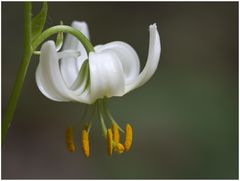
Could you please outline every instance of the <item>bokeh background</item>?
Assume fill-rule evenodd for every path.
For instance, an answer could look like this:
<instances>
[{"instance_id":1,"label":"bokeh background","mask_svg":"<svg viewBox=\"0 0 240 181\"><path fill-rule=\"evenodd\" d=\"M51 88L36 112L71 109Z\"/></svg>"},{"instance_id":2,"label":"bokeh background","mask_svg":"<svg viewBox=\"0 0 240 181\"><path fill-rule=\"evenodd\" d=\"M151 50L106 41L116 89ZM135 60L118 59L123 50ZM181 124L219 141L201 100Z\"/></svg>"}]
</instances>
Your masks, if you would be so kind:
<instances>
[{"instance_id":1,"label":"bokeh background","mask_svg":"<svg viewBox=\"0 0 240 181\"><path fill-rule=\"evenodd\" d=\"M38 57L33 55L11 127L5 143L2 148L2 178L41 179L114 179L118 178L139 179L181 179L186 178L199 179L212 178L217 179L224 178L232 179L238 177L238 2L220 3L188 3L184 2L180 3L156 2L152 3L116 3L50 2L46 27L57 25L62 19L65 24L70 24L74 20L82 20L87 21L90 29L92 43L96 45L118 40L127 42L135 48L141 59L142 68L147 59L149 37L148 30L149 24L157 23L161 38L162 52L159 66L153 78L145 85L121 98L114 98L110 100L110 108L112 113L122 127L130 121L134 130L134 140L132 150L125 154L109 157L106 152L106 146L100 130L100 123L95 121L91 134L91 155L89 159L84 158L80 148L79 137L80 131L75 133L77 144L77 153L71 154L66 150L64 136L66 125L77 124L80 120L83 108L83 104L53 102L44 97L37 88L35 81L35 71L38 64ZM2 2L2 116L4 115L22 55L23 49L23 3L12 3ZM41 3L33 3L33 14L38 11Z\"/></svg>"}]
</instances>

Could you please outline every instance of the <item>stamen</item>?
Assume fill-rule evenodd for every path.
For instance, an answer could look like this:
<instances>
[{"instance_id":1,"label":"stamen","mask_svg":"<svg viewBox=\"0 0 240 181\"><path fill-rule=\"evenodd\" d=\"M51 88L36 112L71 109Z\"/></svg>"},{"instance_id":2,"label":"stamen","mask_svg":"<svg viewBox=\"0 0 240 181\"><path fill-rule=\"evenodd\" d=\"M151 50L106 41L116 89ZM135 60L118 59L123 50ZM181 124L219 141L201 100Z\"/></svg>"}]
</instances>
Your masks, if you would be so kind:
<instances>
[{"instance_id":1,"label":"stamen","mask_svg":"<svg viewBox=\"0 0 240 181\"><path fill-rule=\"evenodd\" d=\"M107 143L108 153L111 157L112 154L113 148L113 134L111 129L108 129L107 132Z\"/></svg>"},{"instance_id":2,"label":"stamen","mask_svg":"<svg viewBox=\"0 0 240 181\"><path fill-rule=\"evenodd\" d=\"M130 124L127 124L126 127L125 135L125 139L124 146L126 151L129 151L131 147L132 143L132 128Z\"/></svg>"},{"instance_id":3,"label":"stamen","mask_svg":"<svg viewBox=\"0 0 240 181\"><path fill-rule=\"evenodd\" d=\"M65 134L67 148L69 152L75 152L76 148L75 147L73 136L73 132L72 128L67 128L66 131L66 136Z\"/></svg>"},{"instance_id":4,"label":"stamen","mask_svg":"<svg viewBox=\"0 0 240 181\"><path fill-rule=\"evenodd\" d=\"M104 120L102 113L102 110L101 101L97 101L97 111L99 118L101 122L102 131L105 138L107 139L107 133L108 131L106 126Z\"/></svg>"},{"instance_id":5,"label":"stamen","mask_svg":"<svg viewBox=\"0 0 240 181\"><path fill-rule=\"evenodd\" d=\"M119 126L110 113L107 107L107 104L106 99L103 99L103 112L106 117L113 123L111 124L116 124L119 130L124 133L124 130Z\"/></svg>"},{"instance_id":6,"label":"stamen","mask_svg":"<svg viewBox=\"0 0 240 181\"><path fill-rule=\"evenodd\" d=\"M83 130L88 130L89 128L89 124L85 123L83 126Z\"/></svg>"},{"instance_id":7,"label":"stamen","mask_svg":"<svg viewBox=\"0 0 240 181\"><path fill-rule=\"evenodd\" d=\"M120 136L118 127L114 122L112 126L113 133L113 137L115 144L118 144L120 141Z\"/></svg>"},{"instance_id":8,"label":"stamen","mask_svg":"<svg viewBox=\"0 0 240 181\"><path fill-rule=\"evenodd\" d=\"M83 152L85 156L85 157L89 157L90 154L89 141L88 133L86 129L83 129L82 132L82 146Z\"/></svg>"},{"instance_id":9,"label":"stamen","mask_svg":"<svg viewBox=\"0 0 240 181\"><path fill-rule=\"evenodd\" d=\"M117 153L119 154L123 153L124 149L125 150L124 146L120 143L117 143L115 148L116 148Z\"/></svg>"}]
</instances>

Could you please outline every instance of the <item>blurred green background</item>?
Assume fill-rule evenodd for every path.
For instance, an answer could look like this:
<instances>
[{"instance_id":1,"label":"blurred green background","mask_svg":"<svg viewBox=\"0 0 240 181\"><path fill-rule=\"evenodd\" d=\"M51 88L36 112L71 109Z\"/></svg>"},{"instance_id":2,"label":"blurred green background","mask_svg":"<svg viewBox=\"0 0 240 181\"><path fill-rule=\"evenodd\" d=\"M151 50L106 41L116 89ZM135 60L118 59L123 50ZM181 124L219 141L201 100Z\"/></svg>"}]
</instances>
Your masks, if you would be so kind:
<instances>
[{"instance_id":1,"label":"blurred green background","mask_svg":"<svg viewBox=\"0 0 240 181\"><path fill-rule=\"evenodd\" d=\"M66 151L64 136L66 125L80 122L83 105L75 103L62 103L51 101L44 97L38 89L35 82L35 71L38 64L38 57L34 56L31 61L27 75L8 136L2 150L2 178L13 179L17 178L28 179L82 179L124 178L133 179L176 179L185 178L200 179L211 178L218 179L223 178L233 179L238 177L238 2L220 3L170 3L164 2L142 3L76 3L50 2L46 27L57 25L62 19L65 24L70 24L74 20L83 20L89 23L92 44L96 45L118 40L127 42L135 48L141 58L141 67L145 66L148 50L148 43L149 39L148 26L153 23L157 23L161 38L162 52L159 66L153 78L145 85L121 98L111 98L110 103L110 110L121 126L131 122L134 130L134 140L132 150L125 154L109 157L106 152L106 146L100 130L100 123L95 122L91 134L91 155L89 159L85 159L80 148L79 137L80 131L75 133L77 144L77 152L73 154ZM23 3L12 3L2 2L2 116L5 112L7 103L11 92L23 51ZM41 4L33 2L33 13L38 12Z\"/></svg>"}]
</instances>

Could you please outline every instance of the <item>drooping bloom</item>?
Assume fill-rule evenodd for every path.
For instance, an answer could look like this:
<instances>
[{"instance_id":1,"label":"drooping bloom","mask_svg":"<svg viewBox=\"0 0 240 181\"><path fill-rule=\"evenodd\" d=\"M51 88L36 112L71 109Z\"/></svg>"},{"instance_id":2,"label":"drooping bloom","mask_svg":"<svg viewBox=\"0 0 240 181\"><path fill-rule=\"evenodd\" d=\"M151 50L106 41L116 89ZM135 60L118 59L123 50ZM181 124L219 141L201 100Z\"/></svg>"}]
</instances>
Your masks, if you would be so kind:
<instances>
[{"instance_id":1,"label":"drooping bloom","mask_svg":"<svg viewBox=\"0 0 240 181\"><path fill-rule=\"evenodd\" d=\"M109 98L113 96L122 96L146 83L153 75L157 68L159 61L161 49L160 44L160 39L156 24L154 24L149 26L150 35L148 56L146 64L142 71L140 73L140 63L139 58L136 52L129 44L120 41L116 41L102 45L95 46L94 51L87 54L81 42L72 35L68 35L63 46L63 51L57 52L54 41L48 41L43 44L41 49L40 60L36 73L36 79L38 87L45 96L55 101L73 101L85 103L94 107L101 123L106 140L111 140L110 147L108 146L109 151L113 146L117 152L121 153L124 148L122 144L115 141L120 139L118 138L110 138L115 135L119 135L116 132L116 127L120 128L107 109L106 104L106 98ZM72 26L80 31L90 40L87 24L84 22L80 22L74 21ZM131 136L126 136L125 145L129 145L124 149L129 150L131 145L132 137L132 133L129 133L130 128L128 123L127 130L127 134ZM105 123L106 120L110 121L113 126L112 131L115 125L115 133L113 133L111 137ZM90 132L91 123L84 129ZM94 111L87 114L93 114Z\"/></svg>"}]
</instances>

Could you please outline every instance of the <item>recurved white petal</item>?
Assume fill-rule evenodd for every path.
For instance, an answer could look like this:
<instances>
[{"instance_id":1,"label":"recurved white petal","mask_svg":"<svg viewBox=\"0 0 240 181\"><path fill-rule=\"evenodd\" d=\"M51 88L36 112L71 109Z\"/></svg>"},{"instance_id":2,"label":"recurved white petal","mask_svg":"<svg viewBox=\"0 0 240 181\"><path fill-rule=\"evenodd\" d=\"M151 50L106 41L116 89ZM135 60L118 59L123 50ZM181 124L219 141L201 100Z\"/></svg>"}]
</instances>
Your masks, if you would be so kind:
<instances>
[{"instance_id":1,"label":"recurved white petal","mask_svg":"<svg viewBox=\"0 0 240 181\"><path fill-rule=\"evenodd\" d=\"M90 81L91 83L90 92L93 97L94 95L94 99L115 96L121 96L124 92L124 75L121 63L117 56L113 53L109 51L105 51L100 53L91 52L89 56L90 77L91 77Z\"/></svg>"},{"instance_id":2,"label":"recurved white petal","mask_svg":"<svg viewBox=\"0 0 240 181\"><path fill-rule=\"evenodd\" d=\"M56 53L55 45L53 41L48 41L43 44L41 50L40 59L38 67L36 73L36 81L39 88L43 94L47 97L56 101L67 101L68 99L64 94L62 90L63 84L64 84L61 77L59 69L57 51Z\"/></svg>"},{"instance_id":3,"label":"recurved white petal","mask_svg":"<svg viewBox=\"0 0 240 181\"><path fill-rule=\"evenodd\" d=\"M104 45L99 45L94 48L96 52L102 52L107 51L112 53L116 55L120 61L121 62L124 74L124 76L125 84L129 84L136 80L137 77L139 73L140 68L140 64L138 56L135 50L128 44L124 42L118 41L113 41L115 42L108 43Z\"/></svg>"},{"instance_id":4,"label":"recurved white petal","mask_svg":"<svg viewBox=\"0 0 240 181\"><path fill-rule=\"evenodd\" d=\"M52 41L47 41L42 45L39 64L36 73L36 81L39 88L42 93L47 97L53 100L58 101L76 101L85 103L90 104L94 102L88 90L80 94L79 93L69 89L68 88L65 83L62 77L59 67L58 56L56 50L55 43Z\"/></svg>"},{"instance_id":5,"label":"recurved white petal","mask_svg":"<svg viewBox=\"0 0 240 181\"><path fill-rule=\"evenodd\" d=\"M70 34L69 33L66 37L66 39L63 46L63 50L75 50L80 52L80 56L78 58L70 57L65 57L61 59L60 64L61 71L63 78L65 82L68 87L71 87L78 75L78 73L81 67L83 62L87 59L87 54L85 49L80 41L75 37ZM89 39L89 32L88 27L86 22L74 21L71 26L74 28L75 28L81 32Z\"/></svg>"},{"instance_id":6,"label":"recurved white petal","mask_svg":"<svg viewBox=\"0 0 240 181\"><path fill-rule=\"evenodd\" d=\"M159 62L160 56L161 51L160 38L157 28L156 24L154 24L149 26L150 35L149 48L148 52L148 56L146 64L144 68L137 78L133 83L127 84L125 88L126 92L124 93L126 93L136 88L141 86L145 83L152 77L156 70Z\"/></svg>"}]
</instances>

